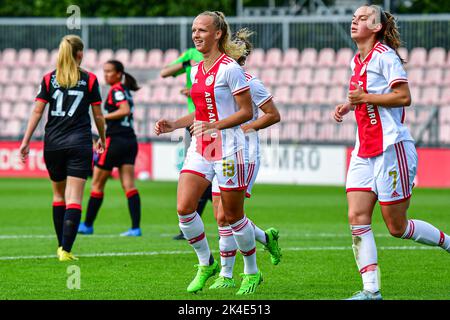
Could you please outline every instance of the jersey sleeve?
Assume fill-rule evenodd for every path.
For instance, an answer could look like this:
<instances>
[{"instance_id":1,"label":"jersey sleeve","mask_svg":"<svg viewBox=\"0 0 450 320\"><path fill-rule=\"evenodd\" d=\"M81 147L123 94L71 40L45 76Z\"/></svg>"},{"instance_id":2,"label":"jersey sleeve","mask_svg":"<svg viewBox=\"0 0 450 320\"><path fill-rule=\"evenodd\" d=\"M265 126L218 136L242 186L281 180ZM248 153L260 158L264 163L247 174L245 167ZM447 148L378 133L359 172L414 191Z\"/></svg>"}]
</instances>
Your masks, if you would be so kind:
<instances>
[{"instance_id":1,"label":"jersey sleeve","mask_svg":"<svg viewBox=\"0 0 450 320\"><path fill-rule=\"evenodd\" d=\"M48 103L49 102L51 97L50 96L49 89L46 83L45 78L43 78L38 90L37 97L36 95L35 101L40 101L46 103Z\"/></svg>"},{"instance_id":2,"label":"jersey sleeve","mask_svg":"<svg viewBox=\"0 0 450 320\"><path fill-rule=\"evenodd\" d=\"M124 91L119 89L114 89L112 92L112 96L113 104L117 106L118 106L123 103L127 102L126 96Z\"/></svg>"},{"instance_id":3,"label":"jersey sleeve","mask_svg":"<svg viewBox=\"0 0 450 320\"><path fill-rule=\"evenodd\" d=\"M388 84L391 88L396 84L401 83L408 82L407 75L405 70L401 62L399 57L393 52L386 52L380 56L380 66L381 72L385 78Z\"/></svg>"},{"instance_id":4,"label":"jersey sleeve","mask_svg":"<svg viewBox=\"0 0 450 320\"><path fill-rule=\"evenodd\" d=\"M185 51L182 55L172 62L171 61L170 65L178 64L176 63L182 63L191 60L191 58L189 52L190 51ZM175 77L182 74L186 72L186 70L187 69L183 68L172 75Z\"/></svg>"},{"instance_id":5,"label":"jersey sleeve","mask_svg":"<svg viewBox=\"0 0 450 320\"><path fill-rule=\"evenodd\" d=\"M263 84L259 79L251 79L250 82L250 87L252 100L258 108L262 106L273 98L272 94L270 94Z\"/></svg>"},{"instance_id":6,"label":"jersey sleeve","mask_svg":"<svg viewBox=\"0 0 450 320\"><path fill-rule=\"evenodd\" d=\"M98 105L102 103L102 100L101 96L99 82L98 84L98 79L95 77L92 84L93 85L89 85L88 98L88 100L89 104L94 105Z\"/></svg>"},{"instance_id":7,"label":"jersey sleeve","mask_svg":"<svg viewBox=\"0 0 450 320\"><path fill-rule=\"evenodd\" d=\"M246 79L244 71L237 63L231 63L233 64L229 64L227 70L226 68L225 78L231 91L233 95L236 95L241 93L249 89L249 85Z\"/></svg>"}]
</instances>

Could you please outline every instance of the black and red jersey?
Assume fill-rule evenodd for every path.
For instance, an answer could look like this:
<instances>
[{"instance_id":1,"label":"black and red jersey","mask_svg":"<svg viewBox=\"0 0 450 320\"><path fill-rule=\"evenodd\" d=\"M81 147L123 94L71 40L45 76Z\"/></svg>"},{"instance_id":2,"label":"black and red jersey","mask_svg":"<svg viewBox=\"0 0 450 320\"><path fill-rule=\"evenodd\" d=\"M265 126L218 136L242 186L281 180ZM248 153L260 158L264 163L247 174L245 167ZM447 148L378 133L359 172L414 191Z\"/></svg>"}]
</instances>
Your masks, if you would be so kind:
<instances>
[{"instance_id":1,"label":"black and red jersey","mask_svg":"<svg viewBox=\"0 0 450 320\"><path fill-rule=\"evenodd\" d=\"M91 122L89 112L89 106L101 104L101 95L97 77L93 74L84 70L80 70L80 79L76 87L64 88L59 85L56 79L56 70L45 75L40 86L36 101L41 101L49 104L47 125L45 127L45 133L44 146L45 150L58 150L81 146L92 146Z\"/></svg>"},{"instance_id":2,"label":"black and red jersey","mask_svg":"<svg viewBox=\"0 0 450 320\"><path fill-rule=\"evenodd\" d=\"M111 113L118 110L121 104L128 102L130 109L130 114L120 119L114 120L106 120L107 127L106 132L106 136L118 135L127 136L135 136L133 125L133 117L134 105L132 97L130 92L128 88L119 82L111 86L106 100L104 105L104 109L107 113Z\"/></svg>"}]
</instances>

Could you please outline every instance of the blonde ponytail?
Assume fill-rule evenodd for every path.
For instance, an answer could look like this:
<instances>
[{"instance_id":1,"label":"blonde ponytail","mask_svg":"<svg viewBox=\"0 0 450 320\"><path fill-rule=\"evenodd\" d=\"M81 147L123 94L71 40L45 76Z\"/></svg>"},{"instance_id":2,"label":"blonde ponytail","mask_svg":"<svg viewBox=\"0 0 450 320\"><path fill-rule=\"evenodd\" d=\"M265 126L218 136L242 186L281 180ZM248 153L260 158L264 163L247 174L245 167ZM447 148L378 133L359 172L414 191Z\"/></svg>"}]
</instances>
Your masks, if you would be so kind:
<instances>
[{"instance_id":1,"label":"blonde ponytail","mask_svg":"<svg viewBox=\"0 0 450 320\"><path fill-rule=\"evenodd\" d=\"M58 54L56 72L56 79L59 85L66 88L75 87L79 80L80 76L79 71L79 67L77 63L76 58L78 52L83 50L84 46L82 41L80 37L76 35L66 35L61 41Z\"/></svg>"},{"instance_id":2,"label":"blonde ponytail","mask_svg":"<svg viewBox=\"0 0 450 320\"><path fill-rule=\"evenodd\" d=\"M210 12L212 11L206 11L202 13L201 12L200 16L204 15L213 17L213 23L216 29L217 30L221 30L222 32L221 38L219 40L219 51L229 56L235 60L238 60L246 51L245 44L233 42L231 39L231 33L229 25L225 18L224 14L219 11Z\"/></svg>"},{"instance_id":3,"label":"blonde ponytail","mask_svg":"<svg viewBox=\"0 0 450 320\"><path fill-rule=\"evenodd\" d=\"M254 32L253 32L247 28L240 28L235 34L232 41L239 44L244 44L245 46L245 51L242 56L241 56L236 60L240 65L244 65L247 57L252 52L253 48L253 44L249 41L250 36L254 34Z\"/></svg>"}]
</instances>

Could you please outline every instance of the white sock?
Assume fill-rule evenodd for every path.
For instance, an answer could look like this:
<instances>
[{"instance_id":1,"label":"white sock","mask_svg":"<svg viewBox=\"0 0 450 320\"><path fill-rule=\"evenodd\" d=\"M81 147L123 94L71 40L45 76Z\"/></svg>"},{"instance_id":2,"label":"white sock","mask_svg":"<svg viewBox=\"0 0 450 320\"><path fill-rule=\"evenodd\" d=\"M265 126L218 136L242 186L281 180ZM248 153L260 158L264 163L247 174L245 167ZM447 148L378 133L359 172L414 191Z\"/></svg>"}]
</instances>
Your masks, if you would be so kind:
<instances>
[{"instance_id":1,"label":"white sock","mask_svg":"<svg viewBox=\"0 0 450 320\"><path fill-rule=\"evenodd\" d=\"M378 271L377 256L377 251L373 233L371 229L371 225L353 225L351 227L353 244L352 246L356 262L360 273L362 277L364 289L373 293L379 291L380 287Z\"/></svg>"},{"instance_id":2,"label":"white sock","mask_svg":"<svg viewBox=\"0 0 450 320\"><path fill-rule=\"evenodd\" d=\"M221 266L222 266L221 270L220 275L229 278L233 278L233 270L235 262L237 248L237 244L233 235L232 231L231 226L226 226L224 227L218 227L220 239L219 240L219 245L221 260Z\"/></svg>"},{"instance_id":3,"label":"white sock","mask_svg":"<svg viewBox=\"0 0 450 320\"><path fill-rule=\"evenodd\" d=\"M243 256L244 262L244 274L256 274L258 271L256 260L256 246L254 229L248 219L244 216L242 219L231 225L234 237L238 247Z\"/></svg>"},{"instance_id":4,"label":"white sock","mask_svg":"<svg viewBox=\"0 0 450 320\"><path fill-rule=\"evenodd\" d=\"M202 220L198 214L195 212L188 215L178 215L179 219L179 226L185 237L194 249L198 257L199 261L199 265L208 266L211 254L207 240L204 231L204 225Z\"/></svg>"},{"instance_id":5,"label":"white sock","mask_svg":"<svg viewBox=\"0 0 450 320\"><path fill-rule=\"evenodd\" d=\"M257 241L264 245L267 245L266 235L264 231L257 226L250 220L249 220L254 228L255 237L256 241Z\"/></svg>"},{"instance_id":6,"label":"white sock","mask_svg":"<svg viewBox=\"0 0 450 320\"><path fill-rule=\"evenodd\" d=\"M411 239L419 243L420 243L432 246L438 246L442 247L446 251L450 252L450 237L432 225L426 222L419 220L414 220L410 219L412 220L408 220L408 224L404 234L402 236L403 239Z\"/></svg>"}]
</instances>

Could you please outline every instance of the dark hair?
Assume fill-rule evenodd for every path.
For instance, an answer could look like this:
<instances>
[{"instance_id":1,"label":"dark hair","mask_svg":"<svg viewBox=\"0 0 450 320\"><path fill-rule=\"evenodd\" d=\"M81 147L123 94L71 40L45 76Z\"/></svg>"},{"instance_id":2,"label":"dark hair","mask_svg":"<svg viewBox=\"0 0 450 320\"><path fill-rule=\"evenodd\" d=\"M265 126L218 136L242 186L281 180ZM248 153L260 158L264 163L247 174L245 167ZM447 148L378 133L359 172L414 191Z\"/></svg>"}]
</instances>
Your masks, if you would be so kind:
<instances>
[{"instance_id":1,"label":"dark hair","mask_svg":"<svg viewBox=\"0 0 450 320\"><path fill-rule=\"evenodd\" d=\"M403 64L406 61L399 55L398 50L402 43L399 32L395 17L391 13L382 10L380 6L374 5L370 5L369 7L373 8L379 13L382 26L381 30L377 34L377 40L383 42L394 50L400 59Z\"/></svg>"},{"instance_id":2,"label":"dark hair","mask_svg":"<svg viewBox=\"0 0 450 320\"><path fill-rule=\"evenodd\" d=\"M116 60L109 60L105 63L113 65L116 72L119 72L123 74L125 78L124 84L128 89L132 91L136 91L140 89L135 78L129 74L130 73L125 72L123 64L120 61Z\"/></svg>"}]
</instances>

